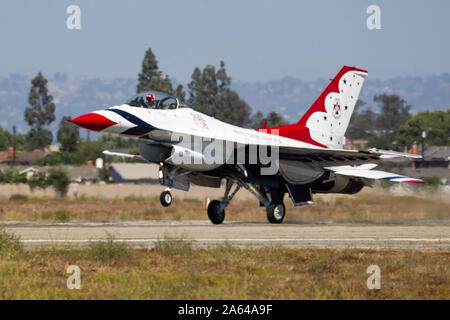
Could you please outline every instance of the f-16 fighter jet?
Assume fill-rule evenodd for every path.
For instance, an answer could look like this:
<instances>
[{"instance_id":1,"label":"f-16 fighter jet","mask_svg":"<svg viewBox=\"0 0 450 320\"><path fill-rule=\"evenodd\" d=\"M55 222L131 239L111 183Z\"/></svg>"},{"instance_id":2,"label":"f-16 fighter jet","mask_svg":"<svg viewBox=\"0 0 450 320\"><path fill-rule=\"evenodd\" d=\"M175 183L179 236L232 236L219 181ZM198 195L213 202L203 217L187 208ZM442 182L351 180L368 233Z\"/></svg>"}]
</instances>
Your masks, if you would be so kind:
<instances>
[{"instance_id":1,"label":"f-16 fighter jet","mask_svg":"<svg viewBox=\"0 0 450 320\"><path fill-rule=\"evenodd\" d=\"M295 206L312 204L314 193L334 193L355 194L374 179L378 179L396 182L423 183L422 180L373 169L384 159L398 157L414 158L419 156L375 149L365 150L344 150L345 133L364 81L368 74L366 70L344 66L297 123L256 130L237 127L199 112L166 93L155 91L140 93L129 99L126 103L82 115L70 121L83 128L106 134L114 134L139 140L139 156L149 162L159 164L159 176L161 184L168 187L160 195L161 204L168 207L173 200L169 189L174 188L188 191L191 183L206 187L219 188L223 179L225 186L223 199L210 201L207 210L208 218L215 224L223 223L225 216L225 209L240 188L245 188L254 195L265 209L268 221L272 223L282 223L286 213L284 201L286 193ZM105 154L134 157L132 155L104 151Z\"/></svg>"}]
</instances>

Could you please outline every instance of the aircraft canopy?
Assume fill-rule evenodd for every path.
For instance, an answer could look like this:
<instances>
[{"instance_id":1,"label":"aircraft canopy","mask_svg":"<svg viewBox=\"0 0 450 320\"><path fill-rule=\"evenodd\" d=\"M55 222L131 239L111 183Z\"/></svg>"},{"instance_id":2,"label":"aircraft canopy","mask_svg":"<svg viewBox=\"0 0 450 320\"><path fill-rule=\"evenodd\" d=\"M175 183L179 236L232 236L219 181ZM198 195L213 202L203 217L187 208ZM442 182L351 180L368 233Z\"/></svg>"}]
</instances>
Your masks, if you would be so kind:
<instances>
[{"instance_id":1,"label":"aircraft canopy","mask_svg":"<svg viewBox=\"0 0 450 320\"><path fill-rule=\"evenodd\" d=\"M126 101L126 104L132 106L153 109L176 109L181 106L177 98L173 97L173 96L163 92L157 91L149 91L145 92L142 92L135 95Z\"/></svg>"}]
</instances>

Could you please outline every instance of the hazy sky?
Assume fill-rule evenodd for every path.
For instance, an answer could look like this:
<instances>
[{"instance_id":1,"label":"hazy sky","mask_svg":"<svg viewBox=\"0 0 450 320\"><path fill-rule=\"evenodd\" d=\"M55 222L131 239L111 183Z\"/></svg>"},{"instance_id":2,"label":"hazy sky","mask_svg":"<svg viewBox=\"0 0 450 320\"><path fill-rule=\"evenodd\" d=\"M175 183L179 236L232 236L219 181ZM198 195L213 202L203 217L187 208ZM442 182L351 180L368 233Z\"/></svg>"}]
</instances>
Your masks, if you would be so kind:
<instances>
[{"instance_id":1,"label":"hazy sky","mask_svg":"<svg viewBox=\"0 0 450 320\"><path fill-rule=\"evenodd\" d=\"M0 6L0 76L15 73L33 75L40 71L49 76L62 71L70 75L105 78L120 77L137 77L145 50L152 47L162 71L182 82L186 82L195 67L225 61L228 72L235 81L265 81L287 76L308 80L333 76L342 65L354 65L368 70L370 78L382 78L411 75L423 76L450 72L450 1L399 1L362 0L346 1L300 1L228 0L140 1L72 0L36 1L2 0ZM381 10L381 30L369 30L366 25L367 16L366 9L370 4L378 4ZM67 7L76 3L81 9L81 30L70 30L66 27Z\"/></svg>"}]
</instances>

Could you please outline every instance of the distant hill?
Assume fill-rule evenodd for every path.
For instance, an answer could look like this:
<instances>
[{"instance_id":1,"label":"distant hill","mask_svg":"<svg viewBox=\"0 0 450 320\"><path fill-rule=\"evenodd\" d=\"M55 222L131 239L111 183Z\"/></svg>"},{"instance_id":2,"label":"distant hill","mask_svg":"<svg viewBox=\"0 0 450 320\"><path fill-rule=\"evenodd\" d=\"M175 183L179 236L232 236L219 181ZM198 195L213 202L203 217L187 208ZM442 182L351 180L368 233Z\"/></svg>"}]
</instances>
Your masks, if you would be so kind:
<instances>
[{"instance_id":1,"label":"distant hill","mask_svg":"<svg viewBox=\"0 0 450 320\"><path fill-rule=\"evenodd\" d=\"M265 113L269 111L276 111L282 114L288 121L293 122L298 120L330 82L325 80L305 81L290 77L286 77L279 80L266 82L248 83L234 83L233 87L245 101L257 110L261 110ZM386 80L379 80L367 78L362 89L359 99L361 99L376 112L377 108L373 101L374 95L383 93L390 94L397 94L408 102L412 107L412 113L416 113L427 110L446 110L450 108L450 74L446 73L438 76L431 76L426 78L408 77L402 77Z\"/></svg>"},{"instance_id":2,"label":"distant hill","mask_svg":"<svg viewBox=\"0 0 450 320\"><path fill-rule=\"evenodd\" d=\"M55 97L57 121L52 125L52 129L56 130L57 124L62 116L69 115L73 117L96 109L122 103L136 92L136 78L120 78L109 80L77 78L70 77L64 74L56 74L50 78L45 73L49 82L48 86L50 94ZM282 114L290 122L297 121L300 117L328 84L327 80L304 81L290 77L285 77L279 80L251 83L234 82L232 86L235 91L256 110L265 113L276 111ZM450 108L450 73L435 75L426 78L410 77L400 77L386 80L366 79L360 98L366 102L376 111L372 96L379 93L398 94L412 106L413 113L429 110L446 110ZM28 94L30 87L31 76L12 74L8 76L0 76L0 126L10 130L15 123L19 132L24 133L29 129L23 120L24 109L27 104Z\"/></svg>"}]
</instances>

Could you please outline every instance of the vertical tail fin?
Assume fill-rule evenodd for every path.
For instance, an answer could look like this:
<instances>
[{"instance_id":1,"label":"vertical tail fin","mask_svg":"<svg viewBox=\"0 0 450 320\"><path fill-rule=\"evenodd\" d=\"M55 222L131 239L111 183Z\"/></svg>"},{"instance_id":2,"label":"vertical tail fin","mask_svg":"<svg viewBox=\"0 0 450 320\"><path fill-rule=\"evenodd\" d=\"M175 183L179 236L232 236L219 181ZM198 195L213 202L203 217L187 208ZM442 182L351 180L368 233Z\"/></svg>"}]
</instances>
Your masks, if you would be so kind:
<instances>
[{"instance_id":1,"label":"vertical tail fin","mask_svg":"<svg viewBox=\"0 0 450 320\"><path fill-rule=\"evenodd\" d=\"M261 130L270 134L274 132L278 135L307 143L318 147L342 149L345 143L345 133L358 98L363 83L368 73L364 70L353 67L344 66L303 116L298 123L285 125L266 129L264 125Z\"/></svg>"},{"instance_id":2,"label":"vertical tail fin","mask_svg":"<svg viewBox=\"0 0 450 320\"><path fill-rule=\"evenodd\" d=\"M363 83L368 73L367 71L353 67L344 66L336 76L331 81L327 87L307 111L297 124L308 128L312 139L328 147L337 148L342 148L345 143L344 136L347 128Z\"/></svg>"}]
</instances>

